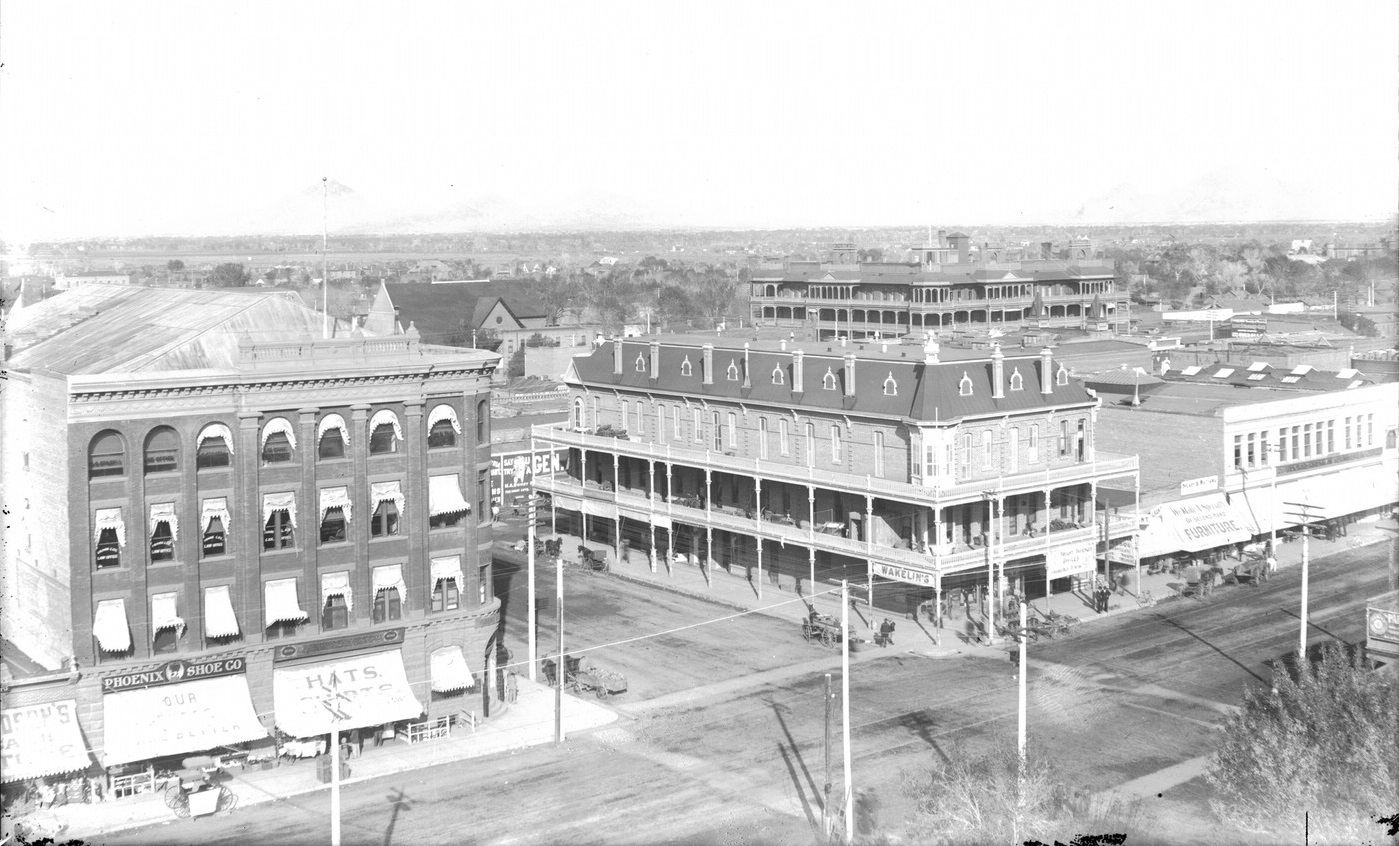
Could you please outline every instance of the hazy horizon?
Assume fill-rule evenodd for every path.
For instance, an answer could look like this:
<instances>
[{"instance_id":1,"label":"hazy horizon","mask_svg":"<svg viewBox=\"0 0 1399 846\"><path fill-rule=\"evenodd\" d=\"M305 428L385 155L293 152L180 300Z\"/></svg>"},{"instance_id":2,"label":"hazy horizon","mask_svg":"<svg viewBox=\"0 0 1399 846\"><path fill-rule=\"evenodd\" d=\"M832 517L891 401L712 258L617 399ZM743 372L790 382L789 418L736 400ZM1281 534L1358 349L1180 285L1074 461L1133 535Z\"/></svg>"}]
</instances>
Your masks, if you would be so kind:
<instances>
[{"instance_id":1,"label":"hazy horizon","mask_svg":"<svg viewBox=\"0 0 1399 846\"><path fill-rule=\"evenodd\" d=\"M1395 208L1399 33L1392 3L1265 3L873 4L854 12L826 3L652 5L629 3L479 8L471 4L422 3L399 7L346 3L190 5L135 1L121 4L54 2L0 6L0 120L13 129L0 140L0 238L9 243L103 237L320 233L322 176L341 185L328 202L328 229L339 234L607 229L754 230L948 225L1061 226L1388 220Z\"/></svg>"}]
</instances>

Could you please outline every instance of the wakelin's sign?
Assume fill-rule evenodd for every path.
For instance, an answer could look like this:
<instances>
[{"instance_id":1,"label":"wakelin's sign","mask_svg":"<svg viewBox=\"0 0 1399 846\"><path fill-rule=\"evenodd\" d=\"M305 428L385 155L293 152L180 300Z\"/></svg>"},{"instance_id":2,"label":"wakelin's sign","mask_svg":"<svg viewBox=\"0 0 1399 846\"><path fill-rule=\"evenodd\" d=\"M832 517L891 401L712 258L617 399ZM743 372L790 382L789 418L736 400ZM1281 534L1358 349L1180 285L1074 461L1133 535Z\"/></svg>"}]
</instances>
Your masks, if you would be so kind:
<instances>
[{"instance_id":1,"label":"wakelin's sign","mask_svg":"<svg viewBox=\"0 0 1399 846\"><path fill-rule=\"evenodd\" d=\"M102 690L103 694L160 685L177 683L246 672L246 660L241 655L223 658L192 661L177 660L148 669L110 676L102 678Z\"/></svg>"}]
</instances>

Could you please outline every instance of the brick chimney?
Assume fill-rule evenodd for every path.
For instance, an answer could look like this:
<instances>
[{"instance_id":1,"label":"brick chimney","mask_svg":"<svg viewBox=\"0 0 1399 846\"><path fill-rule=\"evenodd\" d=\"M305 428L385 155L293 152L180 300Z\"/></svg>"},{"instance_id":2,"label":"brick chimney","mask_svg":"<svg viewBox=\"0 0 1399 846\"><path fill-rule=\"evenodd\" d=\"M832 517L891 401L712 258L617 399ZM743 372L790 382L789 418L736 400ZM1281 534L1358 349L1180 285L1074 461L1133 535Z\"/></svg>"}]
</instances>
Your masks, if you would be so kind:
<instances>
[{"instance_id":1,"label":"brick chimney","mask_svg":"<svg viewBox=\"0 0 1399 846\"><path fill-rule=\"evenodd\" d=\"M792 381L792 392L801 394L804 390L803 382L804 370L803 364L804 354L802 350L795 348L792 352L792 366L793 370Z\"/></svg>"},{"instance_id":2,"label":"brick chimney","mask_svg":"<svg viewBox=\"0 0 1399 846\"><path fill-rule=\"evenodd\" d=\"M749 344L745 341L744 348L743 365L742 386L745 390L752 387L750 373Z\"/></svg>"},{"instance_id":3,"label":"brick chimney","mask_svg":"<svg viewBox=\"0 0 1399 846\"><path fill-rule=\"evenodd\" d=\"M713 352L714 348L712 344L704 344L702 356L702 385L713 385Z\"/></svg>"},{"instance_id":4,"label":"brick chimney","mask_svg":"<svg viewBox=\"0 0 1399 846\"><path fill-rule=\"evenodd\" d=\"M649 345L650 347L650 379L659 379L659 365L660 343L658 340L652 340Z\"/></svg>"},{"instance_id":5,"label":"brick chimney","mask_svg":"<svg viewBox=\"0 0 1399 846\"><path fill-rule=\"evenodd\" d=\"M1052 352L1049 347L1043 347L1040 352L1040 373L1041 391L1042 395L1048 396L1052 394L1053 382L1053 361Z\"/></svg>"},{"instance_id":6,"label":"brick chimney","mask_svg":"<svg viewBox=\"0 0 1399 846\"><path fill-rule=\"evenodd\" d=\"M1040 244L1041 250L1040 258L1043 260L1048 260L1053 258L1053 242L1047 241Z\"/></svg>"},{"instance_id":7,"label":"brick chimney","mask_svg":"<svg viewBox=\"0 0 1399 846\"><path fill-rule=\"evenodd\" d=\"M847 397L855 397L855 373L856 355L852 353L844 355L844 395Z\"/></svg>"},{"instance_id":8,"label":"brick chimney","mask_svg":"<svg viewBox=\"0 0 1399 846\"><path fill-rule=\"evenodd\" d=\"M613 339L614 355L614 375L619 376L623 374L623 340L621 336L618 336Z\"/></svg>"},{"instance_id":9,"label":"brick chimney","mask_svg":"<svg viewBox=\"0 0 1399 846\"><path fill-rule=\"evenodd\" d=\"M1004 355L999 344L995 344L991 355L992 375L992 399L1003 399L1005 395L1004 388L1005 381L1004 374Z\"/></svg>"},{"instance_id":10,"label":"brick chimney","mask_svg":"<svg viewBox=\"0 0 1399 846\"><path fill-rule=\"evenodd\" d=\"M939 359L940 347L934 334L928 332L923 347L925 364L939 364Z\"/></svg>"}]
</instances>

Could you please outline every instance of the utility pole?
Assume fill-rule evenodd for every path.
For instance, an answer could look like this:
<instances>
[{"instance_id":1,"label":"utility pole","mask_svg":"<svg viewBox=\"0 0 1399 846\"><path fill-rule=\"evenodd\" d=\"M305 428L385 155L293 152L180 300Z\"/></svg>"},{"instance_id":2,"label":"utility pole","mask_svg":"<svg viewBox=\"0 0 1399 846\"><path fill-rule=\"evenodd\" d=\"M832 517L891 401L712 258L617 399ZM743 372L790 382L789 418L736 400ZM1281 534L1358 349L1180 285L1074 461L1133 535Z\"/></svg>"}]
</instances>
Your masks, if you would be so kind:
<instances>
[{"instance_id":1,"label":"utility pole","mask_svg":"<svg viewBox=\"0 0 1399 846\"><path fill-rule=\"evenodd\" d=\"M1306 503L1287 502L1286 505L1294 509L1293 516L1300 514L1303 532L1303 549L1300 618L1299 651L1299 668L1306 659L1306 651L1309 620L1309 548L1311 512L1316 506Z\"/></svg>"},{"instance_id":2,"label":"utility pole","mask_svg":"<svg viewBox=\"0 0 1399 846\"><path fill-rule=\"evenodd\" d=\"M527 634L529 677L531 681L536 681L537 649L536 562L536 531L537 497L532 483L528 494L527 519L527 599L528 603L527 622ZM530 454L530 468L536 467L536 441L531 435Z\"/></svg>"},{"instance_id":3,"label":"utility pole","mask_svg":"<svg viewBox=\"0 0 1399 846\"><path fill-rule=\"evenodd\" d=\"M556 614L558 653L556 672L555 709L555 743L560 746L564 740L562 721L562 694L567 668L567 663L564 650L563 611L563 574L562 555L556 559Z\"/></svg>"},{"instance_id":4,"label":"utility pole","mask_svg":"<svg viewBox=\"0 0 1399 846\"><path fill-rule=\"evenodd\" d=\"M845 843L852 843L854 838L854 793L852 783L852 752L850 742L850 691L849 648L849 606L848 581L843 579L841 595L842 599L841 633L842 651L842 691L844 806L845 828Z\"/></svg>"},{"instance_id":5,"label":"utility pole","mask_svg":"<svg viewBox=\"0 0 1399 846\"><path fill-rule=\"evenodd\" d=\"M323 177L323 228L322 259L323 271L322 280L323 302L323 339L329 339L328 288L328 226L327 222L328 210L328 177ZM338 845L338 836L335 841Z\"/></svg>"},{"instance_id":6,"label":"utility pole","mask_svg":"<svg viewBox=\"0 0 1399 846\"><path fill-rule=\"evenodd\" d=\"M1024 777L1027 721L1026 710L1027 639L1025 635L1027 623L1027 603L1022 599L1020 606L1019 660L1018 699L1018 746L1022 781Z\"/></svg>"},{"instance_id":7,"label":"utility pole","mask_svg":"<svg viewBox=\"0 0 1399 846\"><path fill-rule=\"evenodd\" d=\"M832 783L831 778L831 727L833 691L832 690L832 675L828 673L825 676L825 732L824 741L825 763L825 775L823 789L822 811L823 819L822 831L828 836L830 831L830 800Z\"/></svg>"},{"instance_id":8,"label":"utility pole","mask_svg":"<svg viewBox=\"0 0 1399 846\"><path fill-rule=\"evenodd\" d=\"M339 730L337 726L331 733L331 846L341 846L341 807L340 784L340 755Z\"/></svg>"}]
</instances>

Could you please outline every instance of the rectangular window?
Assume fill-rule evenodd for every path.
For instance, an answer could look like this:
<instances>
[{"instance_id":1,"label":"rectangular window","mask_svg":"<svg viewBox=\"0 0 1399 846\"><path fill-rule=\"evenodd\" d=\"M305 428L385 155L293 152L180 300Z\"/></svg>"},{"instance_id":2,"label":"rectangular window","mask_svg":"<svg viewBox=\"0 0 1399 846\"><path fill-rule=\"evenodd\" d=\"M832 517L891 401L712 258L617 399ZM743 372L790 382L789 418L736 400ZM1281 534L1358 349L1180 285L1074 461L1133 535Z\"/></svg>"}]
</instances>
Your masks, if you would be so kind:
<instances>
[{"instance_id":1,"label":"rectangular window","mask_svg":"<svg viewBox=\"0 0 1399 846\"><path fill-rule=\"evenodd\" d=\"M1079 418L1077 425L1077 429L1075 440L1074 449L1077 461L1082 462L1087 460L1087 450L1088 440L1086 434L1086 418Z\"/></svg>"},{"instance_id":2,"label":"rectangular window","mask_svg":"<svg viewBox=\"0 0 1399 846\"><path fill-rule=\"evenodd\" d=\"M764 417L759 419L759 459L767 459L769 456L769 446L768 441L769 437L768 420Z\"/></svg>"},{"instance_id":3,"label":"rectangular window","mask_svg":"<svg viewBox=\"0 0 1399 846\"><path fill-rule=\"evenodd\" d=\"M716 452L723 452L723 430L721 424L720 412L712 412L711 419L711 433L713 441L713 450Z\"/></svg>"},{"instance_id":4,"label":"rectangular window","mask_svg":"<svg viewBox=\"0 0 1399 846\"><path fill-rule=\"evenodd\" d=\"M342 507L332 507L325 510L320 526L320 544L331 544L346 541L346 523Z\"/></svg>"},{"instance_id":5,"label":"rectangular window","mask_svg":"<svg viewBox=\"0 0 1399 846\"><path fill-rule=\"evenodd\" d=\"M372 622L377 623L400 620L402 616L401 598L397 588L387 588L376 593L372 610Z\"/></svg>"},{"instance_id":6,"label":"rectangular window","mask_svg":"<svg viewBox=\"0 0 1399 846\"><path fill-rule=\"evenodd\" d=\"M478 523L487 523L492 517L491 511L489 507L490 485L488 469L478 470L476 508Z\"/></svg>"},{"instance_id":7,"label":"rectangular window","mask_svg":"<svg viewBox=\"0 0 1399 846\"><path fill-rule=\"evenodd\" d=\"M397 535L399 531L399 513L396 503L388 500L379 503L371 519L371 536L376 538Z\"/></svg>"},{"instance_id":8,"label":"rectangular window","mask_svg":"<svg viewBox=\"0 0 1399 846\"><path fill-rule=\"evenodd\" d=\"M168 522L162 520L156 524L155 528L150 537L150 557L152 562L169 561L174 560L174 542L173 533Z\"/></svg>"},{"instance_id":9,"label":"rectangular window","mask_svg":"<svg viewBox=\"0 0 1399 846\"><path fill-rule=\"evenodd\" d=\"M1326 448L1326 453L1329 454L1336 452L1335 423L1334 419L1326 422L1326 435L1327 439Z\"/></svg>"},{"instance_id":10,"label":"rectangular window","mask_svg":"<svg viewBox=\"0 0 1399 846\"><path fill-rule=\"evenodd\" d=\"M1030 429L1027 460L1031 463L1036 463L1039 459L1039 428L1038 424L1032 424Z\"/></svg>"},{"instance_id":11,"label":"rectangular window","mask_svg":"<svg viewBox=\"0 0 1399 846\"><path fill-rule=\"evenodd\" d=\"M815 439L815 431L814 424L808 423L805 426L805 441L806 461L809 467L814 467Z\"/></svg>"},{"instance_id":12,"label":"rectangular window","mask_svg":"<svg viewBox=\"0 0 1399 846\"><path fill-rule=\"evenodd\" d=\"M683 438L681 422L681 410L679 405L672 407L672 439L679 443Z\"/></svg>"},{"instance_id":13,"label":"rectangular window","mask_svg":"<svg viewBox=\"0 0 1399 846\"><path fill-rule=\"evenodd\" d=\"M1236 469L1242 467L1243 454L1242 445L1242 435L1235 435L1233 446L1233 465Z\"/></svg>"},{"instance_id":14,"label":"rectangular window","mask_svg":"<svg viewBox=\"0 0 1399 846\"><path fill-rule=\"evenodd\" d=\"M328 596L322 610L322 630L329 631L348 628L349 612L345 597L338 594Z\"/></svg>"},{"instance_id":15,"label":"rectangular window","mask_svg":"<svg viewBox=\"0 0 1399 846\"><path fill-rule=\"evenodd\" d=\"M1344 429L1345 449L1348 450L1352 449L1352 417L1345 417Z\"/></svg>"},{"instance_id":16,"label":"rectangular window","mask_svg":"<svg viewBox=\"0 0 1399 846\"><path fill-rule=\"evenodd\" d=\"M842 463L842 449L841 434L839 426L834 425L830 427L831 445L831 459L832 463L838 464Z\"/></svg>"},{"instance_id":17,"label":"rectangular window","mask_svg":"<svg viewBox=\"0 0 1399 846\"><path fill-rule=\"evenodd\" d=\"M599 411L600 405L598 396L591 396L591 418L592 428L596 429L600 424L600 420Z\"/></svg>"},{"instance_id":18,"label":"rectangular window","mask_svg":"<svg viewBox=\"0 0 1399 846\"><path fill-rule=\"evenodd\" d=\"M459 607L459 591L455 579L442 579L437 581L431 596L431 611L436 612L455 610Z\"/></svg>"},{"instance_id":19,"label":"rectangular window","mask_svg":"<svg viewBox=\"0 0 1399 846\"><path fill-rule=\"evenodd\" d=\"M1018 427L1011 427L1008 432L1008 446L1007 451L1008 455L1009 473L1014 474L1018 473L1019 455L1019 432Z\"/></svg>"},{"instance_id":20,"label":"rectangular window","mask_svg":"<svg viewBox=\"0 0 1399 846\"><path fill-rule=\"evenodd\" d=\"M790 426L789 421L784 418L779 420L779 450L781 455L786 456L790 454Z\"/></svg>"},{"instance_id":21,"label":"rectangular window","mask_svg":"<svg viewBox=\"0 0 1399 846\"><path fill-rule=\"evenodd\" d=\"M225 554L227 549L225 529L222 519L218 517L212 517L207 522L202 539L203 556L215 556Z\"/></svg>"},{"instance_id":22,"label":"rectangular window","mask_svg":"<svg viewBox=\"0 0 1399 846\"><path fill-rule=\"evenodd\" d=\"M1279 462L1288 461L1288 449L1287 430L1285 427L1277 430L1277 434L1278 458Z\"/></svg>"},{"instance_id":23,"label":"rectangular window","mask_svg":"<svg viewBox=\"0 0 1399 846\"><path fill-rule=\"evenodd\" d=\"M874 475L877 477L882 477L884 470L884 448L885 440L883 432L877 432L874 436Z\"/></svg>"},{"instance_id":24,"label":"rectangular window","mask_svg":"<svg viewBox=\"0 0 1399 846\"><path fill-rule=\"evenodd\" d=\"M645 434L645 407L643 403L638 401L635 410L635 434L637 438L644 438Z\"/></svg>"},{"instance_id":25,"label":"rectangular window","mask_svg":"<svg viewBox=\"0 0 1399 846\"><path fill-rule=\"evenodd\" d=\"M666 438L665 426L666 420L665 407L662 405L657 405L656 410L656 419L655 424L658 443L666 443Z\"/></svg>"},{"instance_id":26,"label":"rectangular window","mask_svg":"<svg viewBox=\"0 0 1399 846\"><path fill-rule=\"evenodd\" d=\"M1303 426L1303 435L1304 457L1310 458L1313 454L1313 424L1308 423Z\"/></svg>"},{"instance_id":27,"label":"rectangular window","mask_svg":"<svg viewBox=\"0 0 1399 846\"><path fill-rule=\"evenodd\" d=\"M628 425L630 408L628 400L620 400L620 422L619 429L626 430Z\"/></svg>"},{"instance_id":28,"label":"rectangular window","mask_svg":"<svg viewBox=\"0 0 1399 846\"><path fill-rule=\"evenodd\" d=\"M1375 445L1374 428L1374 413L1366 415L1367 429L1367 440L1368 446L1372 447Z\"/></svg>"},{"instance_id":29,"label":"rectangular window","mask_svg":"<svg viewBox=\"0 0 1399 846\"><path fill-rule=\"evenodd\" d=\"M930 444L925 446L924 455L924 472L926 478L934 478L938 475L937 460L937 444Z\"/></svg>"},{"instance_id":30,"label":"rectangular window","mask_svg":"<svg viewBox=\"0 0 1399 846\"><path fill-rule=\"evenodd\" d=\"M274 550L294 547L294 533L288 510L279 509L271 512L265 524L263 538L264 550Z\"/></svg>"},{"instance_id":31,"label":"rectangular window","mask_svg":"<svg viewBox=\"0 0 1399 846\"><path fill-rule=\"evenodd\" d=\"M1069 455L1069 432L1067 420L1061 420L1061 426L1059 452L1060 457Z\"/></svg>"},{"instance_id":32,"label":"rectangular window","mask_svg":"<svg viewBox=\"0 0 1399 846\"><path fill-rule=\"evenodd\" d=\"M727 414L727 437L730 450L737 451L737 431L736 414L731 412Z\"/></svg>"},{"instance_id":33,"label":"rectangular window","mask_svg":"<svg viewBox=\"0 0 1399 846\"><path fill-rule=\"evenodd\" d=\"M1291 455L1293 460L1297 460L1301 457L1300 426L1295 425L1291 427Z\"/></svg>"},{"instance_id":34,"label":"rectangular window","mask_svg":"<svg viewBox=\"0 0 1399 846\"><path fill-rule=\"evenodd\" d=\"M489 598L490 577L489 564L481 566L478 570L478 604L485 605Z\"/></svg>"},{"instance_id":35,"label":"rectangular window","mask_svg":"<svg viewBox=\"0 0 1399 846\"><path fill-rule=\"evenodd\" d=\"M961 477L964 479L970 476L971 457L973 445L972 444L972 435L966 432L963 437L961 464Z\"/></svg>"},{"instance_id":36,"label":"rectangular window","mask_svg":"<svg viewBox=\"0 0 1399 846\"><path fill-rule=\"evenodd\" d=\"M692 415L693 439L696 444L704 444L704 439L702 410L699 408L693 408Z\"/></svg>"}]
</instances>

